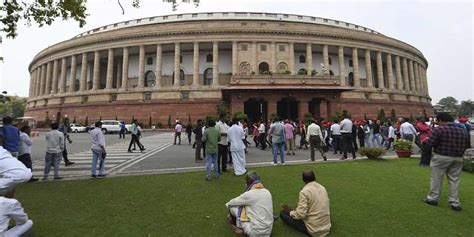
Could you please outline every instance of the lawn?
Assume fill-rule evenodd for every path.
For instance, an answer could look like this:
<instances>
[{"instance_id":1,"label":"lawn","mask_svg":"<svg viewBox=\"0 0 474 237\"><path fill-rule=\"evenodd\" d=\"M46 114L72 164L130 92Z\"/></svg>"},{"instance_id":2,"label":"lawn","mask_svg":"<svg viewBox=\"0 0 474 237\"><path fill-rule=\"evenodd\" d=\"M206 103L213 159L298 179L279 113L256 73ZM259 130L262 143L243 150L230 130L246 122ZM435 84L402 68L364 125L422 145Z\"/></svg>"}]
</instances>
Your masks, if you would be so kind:
<instances>
[{"instance_id":1,"label":"lawn","mask_svg":"<svg viewBox=\"0 0 474 237\"><path fill-rule=\"evenodd\" d=\"M39 236L234 236L225 222L226 212L225 203L242 192L244 188L244 179L227 173L218 180L208 182L204 181L204 172L108 178L100 180L88 180L36 183L25 185L17 189L17 197L22 203L26 211L34 222L34 235ZM315 169L318 181L326 187L331 202L332 236L474 236L474 175L463 171L460 192L460 197L464 210L460 212L454 212L447 206L447 181L444 182L443 194L438 207L429 206L420 201L427 195L429 187L429 168L420 168L416 159L397 159L393 160L373 161L369 160L339 163L313 164L255 168L261 175L263 184L272 192L274 211L278 214L281 203L287 203L294 207L297 201L298 192L302 188L301 173L303 169ZM285 226L279 218L274 224L273 236L303 236Z\"/></svg>"}]
</instances>

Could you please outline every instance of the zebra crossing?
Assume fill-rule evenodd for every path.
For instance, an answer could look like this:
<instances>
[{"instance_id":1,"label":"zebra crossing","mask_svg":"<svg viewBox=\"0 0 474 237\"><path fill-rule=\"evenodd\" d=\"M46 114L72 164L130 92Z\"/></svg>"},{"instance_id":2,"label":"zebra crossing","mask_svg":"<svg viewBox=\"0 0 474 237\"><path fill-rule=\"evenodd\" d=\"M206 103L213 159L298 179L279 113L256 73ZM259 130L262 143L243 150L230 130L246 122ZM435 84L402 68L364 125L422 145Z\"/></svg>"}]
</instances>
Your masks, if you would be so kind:
<instances>
[{"instance_id":1,"label":"zebra crossing","mask_svg":"<svg viewBox=\"0 0 474 237\"><path fill-rule=\"evenodd\" d=\"M107 145L107 156L105 162L105 169L107 174L111 175L119 173L125 169L157 153L162 151L172 145L172 139L170 135L166 133L167 134L158 134L142 138L141 143L145 146L146 150L142 152L138 151L138 150L131 153L127 152L129 141L122 141L118 143ZM82 178L80 177L88 178L91 174L92 151L90 149L68 155L69 160L75 162L75 164L70 166L64 166L64 162L62 160L59 171L60 176L66 178ZM34 172L33 170L33 175L38 178L43 177L44 165L44 160L37 160L33 162ZM52 178L54 174L53 167L50 172L49 177Z\"/></svg>"}]
</instances>

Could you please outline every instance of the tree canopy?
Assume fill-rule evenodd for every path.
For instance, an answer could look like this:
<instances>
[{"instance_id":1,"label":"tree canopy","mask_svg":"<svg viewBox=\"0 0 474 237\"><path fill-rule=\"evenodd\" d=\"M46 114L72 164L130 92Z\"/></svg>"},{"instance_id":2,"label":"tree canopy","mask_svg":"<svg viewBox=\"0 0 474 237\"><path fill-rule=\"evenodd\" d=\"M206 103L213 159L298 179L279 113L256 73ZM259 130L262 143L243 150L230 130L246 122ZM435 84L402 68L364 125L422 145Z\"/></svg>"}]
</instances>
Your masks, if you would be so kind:
<instances>
[{"instance_id":1,"label":"tree canopy","mask_svg":"<svg viewBox=\"0 0 474 237\"><path fill-rule=\"evenodd\" d=\"M20 20L25 20L28 26L35 22L41 27L45 25L50 25L59 18L63 20L67 20L71 19L79 23L79 27L83 27L86 23L86 19L88 15L86 6L87 0L34 0L36 1L24 0L20 1L16 0L5 0L0 2L0 31L5 32L8 38L15 38L17 35L17 25ZM177 10L178 0L163 0L163 2L171 3L173 11ZM140 0L132 0L131 6L138 8L140 7ZM122 9L122 14L125 13L120 0L116 0ZM199 5L200 0L192 0L192 4ZM190 3L191 0L180 0L184 3Z\"/></svg>"}]
</instances>

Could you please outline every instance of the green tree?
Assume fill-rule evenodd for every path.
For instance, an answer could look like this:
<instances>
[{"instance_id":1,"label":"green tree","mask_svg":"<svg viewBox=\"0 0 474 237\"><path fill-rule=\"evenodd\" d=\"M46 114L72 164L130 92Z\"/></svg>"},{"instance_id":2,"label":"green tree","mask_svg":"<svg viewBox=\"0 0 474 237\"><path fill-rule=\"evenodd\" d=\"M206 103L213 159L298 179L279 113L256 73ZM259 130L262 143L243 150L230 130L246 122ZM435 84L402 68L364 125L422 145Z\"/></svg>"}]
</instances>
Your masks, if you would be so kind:
<instances>
[{"instance_id":1,"label":"green tree","mask_svg":"<svg viewBox=\"0 0 474 237\"><path fill-rule=\"evenodd\" d=\"M303 121L307 126L310 122L310 121L314 119L313 114L308 112L309 113L305 113L303 116Z\"/></svg>"},{"instance_id":2,"label":"green tree","mask_svg":"<svg viewBox=\"0 0 474 237\"><path fill-rule=\"evenodd\" d=\"M86 116L85 121L84 123L86 127L89 125L88 116Z\"/></svg>"},{"instance_id":3,"label":"green tree","mask_svg":"<svg viewBox=\"0 0 474 237\"><path fill-rule=\"evenodd\" d=\"M458 113L459 117L469 117L474 115L474 105L473 101L469 100L465 101L461 101L461 104L460 104Z\"/></svg>"},{"instance_id":4,"label":"green tree","mask_svg":"<svg viewBox=\"0 0 474 237\"><path fill-rule=\"evenodd\" d=\"M390 118L392 122L395 122L397 119L396 113L394 109L392 107L391 111L391 115Z\"/></svg>"},{"instance_id":5,"label":"green tree","mask_svg":"<svg viewBox=\"0 0 474 237\"><path fill-rule=\"evenodd\" d=\"M449 97L442 98L438 103L438 104L443 106L448 109L455 110L457 110L458 104L457 106L458 102L454 97L449 96Z\"/></svg>"},{"instance_id":6,"label":"green tree","mask_svg":"<svg viewBox=\"0 0 474 237\"><path fill-rule=\"evenodd\" d=\"M217 108L218 118L223 121L229 121L230 119L230 105L227 103L223 101L221 103L217 105Z\"/></svg>"},{"instance_id":7,"label":"green tree","mask_svg":"<svg viewBox=\"0 0 474 237\"><path fill-rule=\"evenodd\" d=\"M233 118L235 118L239 120L240 121L248 121L248 115L241 111L237 111L239 112L234 113Z\"/></svg>"},{"instance_id":8,"label":"green tree","mask_svg":"<svg viewBox=\"0 0 474 237\"><path fill-rule=\"evenodd\" d=\"M152 126L152 116L151 115L149 116L148 127L151 128Z\"/></svg>"},{"instance_id":9,"label":"green tree","mask_svg":"<svg viewBox=\"0 0 474 237\"><path fill-rule=\"evenodd\" d=\"M86 23L86 19L88 15L86 6L87 0L37 0L33 1L25 0L6 0L0 2L0 21L1 31L5 32L8 38L15 38L17 35L17 25L20 20L25 20L28 26L35 22L41 27L45 25L50 25L59 18L64 21L71 19L79 23L79 27L83 27ZM163 2L171 3L173 11L177 10L178 0L163 0ZM136 8L139 8L141 0L132 0L131 5ZM120 0L118 0L118 4L122 9L122 14L126 14ZM192 3L198 6L201 0L192 0ZM180 0L184 3L189 3L189 0Z\"/></svg>"},{"instance_id":10,"label":"green tree","mask_svg":"<svg viewBox=\"0 0 474 237\"><path fill-rule=\"evenodd\" d=\"M167 124L170 129L171 127L171 115L169 115Z\"/></svg>"},{"instance_id":11,"label":"green tree","mask_svg":"<svg viewBox=\"0 0 474 237\"><path fill-rule=\"evenodd\" d=\"M26 106L26 99L16 96L7 96L6 93L4 95L0 95L0 117L10 116L11 118L23 117Z\"/></svg>"}]
</instances>

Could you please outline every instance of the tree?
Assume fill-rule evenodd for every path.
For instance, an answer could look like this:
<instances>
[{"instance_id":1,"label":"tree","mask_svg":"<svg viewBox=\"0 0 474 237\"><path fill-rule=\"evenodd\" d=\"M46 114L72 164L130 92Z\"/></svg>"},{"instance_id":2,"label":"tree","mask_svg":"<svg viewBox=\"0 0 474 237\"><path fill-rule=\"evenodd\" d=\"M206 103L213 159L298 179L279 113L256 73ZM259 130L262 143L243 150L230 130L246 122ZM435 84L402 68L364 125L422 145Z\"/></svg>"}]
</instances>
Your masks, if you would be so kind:
<instances>
[{"instance_id":1,"label":"tree","mask_svg":"<svg viewBox=\"0 0 474 237\"><path fill-rule=\"evenodd\" d=\"M390 118L392 122L395 122L397 119L396 113L394 109L392 107L391 111L391 115Z\"/></svg>"},{"instance_id":2,"label":"tree","mask_svg":"<svg viewBox=\"0 0 474 237\"><path fill-rule=\"evenodd\" d=\"M171 115L168 116L168 120L167 124L170 129L171 127Z\"/></svg>"},{"instance_id":3,"label":"tree","mask_svg":"<svg viewBox=\"0 0 474 237\"><path fill-rule=\"evenodd\" d=\"M88 15L86 6L87 0L76 0L72 1L60 0L38 0L32 1L24 0L20 1L14 0L7 0L0 2L0 24L2 28L0 30L6 33L8 38L15 38L17 35L17 25L19 20L26 20L26 24L29 26L35 22L41 27L45 25L50 25L59 18L63 20L63 21L71 19L79 23L79 27L83 27L86 23L86 19ZM163 0L163 2L171 3L173 11L177 10L178 0ZM140 8L140 0L132 0L131 5L136 8ZM120 0L117 1L122 10L122 14L126 14ZM192 2L197 7L199 6L200 0L192 0ZM180 0L184 3L189 3L189 0Z\"/></svg>"},{"instance_id":4,"label":"tree","mask_svg":"<svg viewBox=\"0 0 474 237\"><path fill-rule=\"evenodd\" d=\"M88 116L86 116L85 121L84 123L86 127L89 125Z\"/></svg>"},{"instance_id":5,"label":"tree","mask_svg":"<svg viewBox=\"0 0 474 237\"><path fill-rule=\"evenodd\" d=\"M379 111L378 116L378 120L382 121L380 122L385 122L386 118L385 116L385 112L383 108L382 107Z\"/></svg>"},{"instance_id":6,"label":"tree","mask_svg":"<svg viewBox=\"0 0 474 237\"><path fill-rule=\"evenodd\" d=\"M221 103L217 105L217 110L218 116L221 121L225 121L225 122L229 121L230 117L230 108L229 104L223 101Z\"/></svg>"},{"instance_id":7,"label":"tree","mask_svg":"<svg viewBox=\"0 0 474 237\"><path fill-rule=\"evenodd\" d=\"M13 96L1 95L0 100L0 117L10 116L11 118L23 117L26 106L26 99L17 96Z\"/></svg>"},{"instance_id":8,"label":"tree","mask_svg":"<svg viewBox=\"0 0 474 237\"><path fill-rule=\"evenodd\" d=\"M152 126L152 117L150 114L148 124L149 128L153 127Z\"/></svg>"},{"instance_id":9,"label":"tree","mask_svg":"<svg viewBox=\"0 0 474 237\"><path fill-rule=\"evenodd\" d=\"M442 98L438 103L438 104L443 106L448 109L453 110L457 110L458 102L454 97L449 96L449 97Z\"/></svg>"},{"instance_id":10,"label":"tree","mask_svg":"<svg viewBox=\"0 0 474 237\"><path fill-rule=\"evenodd\" d=\"M237 111L239 112L234 113L233 118L235 118L239 120L240 121L248 121L248 115L241 111Z\"/></svg>"},{"instance_id":11,"label":"tree","mask_svg":"<svg viewBox=\"0 0 474 237\"><path fill-rule=\"evenodd\" d=\"M458 113L459 117L468 117L473 116L474 112L474 105L473 101L469 100L465 101L461 101L461 104L460 104Z\"/></svg>"}]
</instances>

